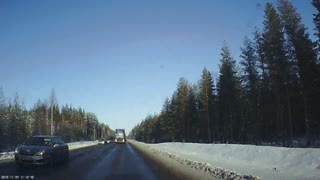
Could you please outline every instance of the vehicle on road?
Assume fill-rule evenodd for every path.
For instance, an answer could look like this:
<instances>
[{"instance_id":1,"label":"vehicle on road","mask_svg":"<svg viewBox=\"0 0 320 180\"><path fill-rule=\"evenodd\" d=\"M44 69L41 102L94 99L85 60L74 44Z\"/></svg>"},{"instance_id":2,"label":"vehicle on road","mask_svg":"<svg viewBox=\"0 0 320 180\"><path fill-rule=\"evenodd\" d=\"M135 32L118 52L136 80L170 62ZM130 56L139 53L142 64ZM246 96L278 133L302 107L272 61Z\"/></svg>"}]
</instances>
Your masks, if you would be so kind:
<instances>
[{"instance_id":1,"label":"vehicle on road","mask_svg":"<svg viewBox=\"0 0 320 180\"><path fill-rule=\"evenodd\" d=\"M69 148L67 144L60 138L56 136L42 135L36 135L38 136L33 136L26 140L24 144L23 145L19 145L15 150L15 161L17 166L20 167L26 165L53 165L57 162L64 162L68 161L69 157Z\"/></svg>"},{"instance_id":2,"label":"vehicle on road","mask_svg":"<svg viewBox=\"0 0 320 180\"><path fill-rule=\"evenodd\" d=\"M118 143L126 143L126 138L125 129L116 129L115 134L115 142Z\"/></svg>"},{"instance_id":3,"label":"vehicle on road","mask_svg":"<svg viewBox=\"0 0 320 180\"><path fill-rule=\"evenodd\" d=\"M114 136L110 136L109 138L108 136L107 143L115 143L115 137Z\"/></svg>"},{"instance_id":4,"label":"vehicle on road","mask_svg":"<svg viewBox=\"0 0 320 180\"><path fill-rule=\"evenodd\" d=\"M99 139L98 142L100 144L106 144L106 140L104 139Z\"/></svg>"}]
</instances>

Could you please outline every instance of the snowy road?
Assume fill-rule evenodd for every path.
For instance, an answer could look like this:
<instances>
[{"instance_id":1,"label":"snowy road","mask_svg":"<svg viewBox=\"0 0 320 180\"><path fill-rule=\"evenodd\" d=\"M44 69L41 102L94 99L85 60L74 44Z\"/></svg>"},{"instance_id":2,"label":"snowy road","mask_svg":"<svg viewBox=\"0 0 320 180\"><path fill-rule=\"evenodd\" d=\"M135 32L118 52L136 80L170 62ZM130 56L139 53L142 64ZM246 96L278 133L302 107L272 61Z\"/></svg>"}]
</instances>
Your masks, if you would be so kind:
<instances>
[{"instance_id":1,"label":"snowy road","mask_svg":"<svg viewBox=\"0 0 320 180\"><path fill-rule=\"evenodd\" d=\"M173 176L165 171L155 163L147 159L141 154L136 151L129 143L125 144L115 144L99 145L80 149L72 151L70 151L70 159L68 164L60 165L53 168L44 167L28 168L17 171L13 160L9 160L5 162L0 163L0 178L8 176L11 179L26 179L27 176L36 179L81 179L85 180L90 179L164 179L177 179Z\"/></svg>"}]
</instances>

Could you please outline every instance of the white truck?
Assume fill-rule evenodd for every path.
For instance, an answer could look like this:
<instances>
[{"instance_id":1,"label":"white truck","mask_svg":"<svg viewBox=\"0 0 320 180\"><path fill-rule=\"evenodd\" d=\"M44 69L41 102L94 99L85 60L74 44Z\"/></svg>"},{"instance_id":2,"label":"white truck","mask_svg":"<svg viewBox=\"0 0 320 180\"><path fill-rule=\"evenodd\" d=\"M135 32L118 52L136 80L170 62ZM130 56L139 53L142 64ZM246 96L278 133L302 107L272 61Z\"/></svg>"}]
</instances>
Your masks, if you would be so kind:
<instances>
[{"instance_id":1,"label":"white truck","mask_svg":"<svg viewBox=\"0 0 320 180\"><path fill-rule=\"evenodd\" d=\"M125 129L116 129L115 132L115 143L126 143L126 138Z\"/></svg>"}]
</instances>

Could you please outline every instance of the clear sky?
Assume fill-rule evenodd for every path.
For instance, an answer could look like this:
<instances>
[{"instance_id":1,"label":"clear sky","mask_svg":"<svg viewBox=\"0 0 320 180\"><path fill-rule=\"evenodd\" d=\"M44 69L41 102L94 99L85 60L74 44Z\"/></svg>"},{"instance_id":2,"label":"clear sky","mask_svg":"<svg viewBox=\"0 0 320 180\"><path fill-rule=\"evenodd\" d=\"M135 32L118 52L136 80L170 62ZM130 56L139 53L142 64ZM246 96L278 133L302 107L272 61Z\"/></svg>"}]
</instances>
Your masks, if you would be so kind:
<instances>
[{"instance_id":1,"label":"clear sky","mask_svg":"<svg viewBox=\"0 0 320 180\"><path fill-rule=\"evenodd\" d=\"M48 99L52 88L54 88L60 108L63 104L70 104L74 107L82 107L88 112L94 112L101 122L108 124L112 129L119 128L125 128L128 132L136 124L149 114L159 112L166 97L170 97L176 88L179 78L184 77L192 83L196 83L200 79L201 71L205 67L214 73L218 72L220 53L223 41L227 42L235 59L239 60L240 50L245 35L251 36L255 26L261 27L265 0L107 0L85 1L76 0L34 1L21 1L1 0L0 5L0 84L3 88L6 97L12 97L17 93L22 97L27 108L31 108L39 98L43 100ZM309 32L313 33L312 15L315 11L309 0L294 0L294 4L302 15L303 21L309 28Z\"/></svg>"}]
</instances>

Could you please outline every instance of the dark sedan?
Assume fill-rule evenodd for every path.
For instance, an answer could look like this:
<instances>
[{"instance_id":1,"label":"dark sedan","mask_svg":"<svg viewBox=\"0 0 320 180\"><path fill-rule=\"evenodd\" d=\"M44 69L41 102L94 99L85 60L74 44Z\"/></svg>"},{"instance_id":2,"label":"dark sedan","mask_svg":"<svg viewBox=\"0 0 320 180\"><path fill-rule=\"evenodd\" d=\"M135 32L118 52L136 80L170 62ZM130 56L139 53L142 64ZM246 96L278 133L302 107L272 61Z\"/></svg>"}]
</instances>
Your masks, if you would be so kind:
<instances>
[{"instance_id":1,"label":"dark sedan","mask_svg":"<svg viewBox=\"0 0 320 180\"><path fill-rule=\"evenodd\" d=\"M107 141L107 143L115 143L115 137L111 136L110 136Z\"/></svg>"},{"instance_id":2,"label":"dark sedan","mask_svg":"<svg viewBox=\"0 0 320 180\"><path fill-rule=\"evenodd\" d=\"M18 167L20 167L23 165L52 165L57 162L64 162L68 161L69 155L69 148L67 144L60 138L56 136L50 136L41 135L37 136L33 136L28 139L24 144L17 147L15 151L15 160Z\"/></svg>"}]
</instances>

